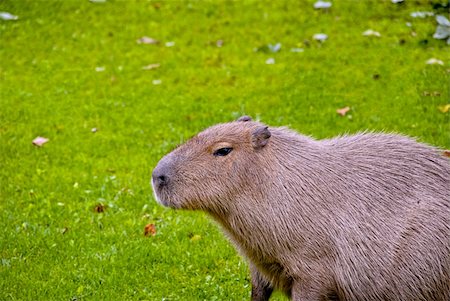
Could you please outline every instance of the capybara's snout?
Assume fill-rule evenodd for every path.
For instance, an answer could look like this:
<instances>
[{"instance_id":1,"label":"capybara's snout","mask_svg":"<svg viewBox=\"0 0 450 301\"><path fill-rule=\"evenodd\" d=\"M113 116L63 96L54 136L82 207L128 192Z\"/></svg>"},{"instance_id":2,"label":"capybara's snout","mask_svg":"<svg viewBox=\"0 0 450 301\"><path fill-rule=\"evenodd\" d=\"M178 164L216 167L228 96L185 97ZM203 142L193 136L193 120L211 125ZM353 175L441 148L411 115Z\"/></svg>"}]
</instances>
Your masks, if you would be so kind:
<instances>
[{"instance_id":1,"label":"capybara's snout","mask_svg":"<svg viewBox=\"0 0 450 301\"><path fill-rule=\"evenodd\" d=\"M159 161L157 165L154 169L152 173L151 179L151 183L155 198L159 203L165 206L169 206L168 197L171 182L173 182L173 167L170 161L167 156Z\"/></svg>"},{"instance_id":2,"label":"capybara's snout","mask_svg":"<svg viewBox=\"0 0 450 301\"><path fill-rule=\"evenodd\" d=\"M168 185L168 184L170 180L169 174L169 170L168 166L164 162L160 162L155 168L152 173L152 180L153 188L156 189L160 189Z\"/></svg>"}]
</instances>

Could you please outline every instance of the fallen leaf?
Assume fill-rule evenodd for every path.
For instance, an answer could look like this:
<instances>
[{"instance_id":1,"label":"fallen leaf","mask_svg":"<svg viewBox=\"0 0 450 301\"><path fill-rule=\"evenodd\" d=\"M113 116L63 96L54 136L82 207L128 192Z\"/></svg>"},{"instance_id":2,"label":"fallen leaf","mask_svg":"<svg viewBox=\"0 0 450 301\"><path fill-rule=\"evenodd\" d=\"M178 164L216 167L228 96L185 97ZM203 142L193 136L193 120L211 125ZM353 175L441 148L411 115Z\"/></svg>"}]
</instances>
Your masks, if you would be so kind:
<instances>
[{"instance_id":1,"label":"fallen leaf","mask_svg":"<svg viewBox=\"0 0 450 301\"><path fill-rule=\"evenodd\" d=\"M147 224L144 229L144 235L148 237L149 236L155 236L157 232L156 227L154 224Z\"/></svg>"},{"instance_id":2,"label":"fallen leaf","mask_svg":"<svg viewBox=\"0 0 450 301\"><path fill-rule=\"evenodd\" d=\"M437 64L440 65L444 65L444 62L438 59L434 58L430 58L430 59L426 61L426 64L433 65Z\"/></svg>"},{"instance_id":3,"label":"fallen leaf","mask_svg":"<svg viewBox=\"0 0 450 301\"><path fill-rule=\"evenodd\" d=\"M367 29L369 30L364 31L362 35L365 36L372 36L381 37L381 34L378 32L371 29Z\"/></svg>"},{"instance_id":4,"label":"fallen leaf","mask_svg":"<svg viewBox=\"0 0 450 301\"><path fill-rule=\"evenodd\" d=\"M328 35L327 35L323 33L318 33L313 35L313 39L319 41L319 42L323 42L328 39Z\"/></svg>"},{"instance_id":5,"label":"fallen leaf","mask_svg":"<svg viewBox=\"0 0 450 301\"><path fill-rule=\"evenodd\" d=\"M97 204L94 208L94 212L99 213L103 213L107 208L107 206L101 203Z\"/></svg>"},{"instance_id":6,"label":"fallen leaf","mask_svg":"<svg viewBox=\"0 0 450 301\"><path fill-rule=\"evenodd\" d=\"M271 58L267 59L265 63L270 65L271 64L275 64L275 59L274 58Z\"/></svg>"},{"instance_id":7,"label":"fallen leaf","mask_svg":"<svg viewBox=\"0 0 450 301\"><path fill-rule=\"evenodd\" d=\"M433 35L433 38L442 40L443 39L450 38L450 27L442 26L443 25L438 25L436 29L436 31ZM447 42L448 44L448 41Z\"/></svg>"},{"instance_id":8,"label":"fallen leaf","mask_svg":"<svg viewBox=\"0 0 450 301\"><path fill-rule=\"evenodd\" d=\"M443 153L443 155L450 158L450 150L444 150Z\"/></svg>"},{"instance_id":9,"label":"fallen leaf","mask_svg":"<svg viewBox=\"0 0 450 301\"><path fill-rule=\"evenodd\" d=\"M281 46L281 43L277 43L273 45L271 44L269 44L267 45L270 51L274 53L278 52L281 48L282 44Z\"/></svg>"},{"instance_id":10,"label":"fallen leaf","mask_svg":"<svg viewBox=\"0 0 450 301\"><path fill-rule=\"evenodd\" d=\"M336 110L337 113L342 116L345 116L348 111L350 111L350 107L346 106L348 107L341 108Z\"/></svg>"},{"instance_id":11,"label":"fallen leaf","mask_svg":"<svg viewBox=\"0 0 450 301\"><path fill-rule=\"evenodd\" d=\"M447 44L450 44L450 21L445 17L441 15L436 16L436 18L438 25L436 31L433 35L433 38L438 39L447 39Z\"/></svg>"},{"instance_id":12,"label":"fallen leaf","mask_svg":"<svg viewBox=\"0 0 450 301\"><path fill-rule=\"evenodd\" d=\"M438 109L443 113L448 113L450 110L450 104L448 104L444 105L438 106Z\"/></svg>"},{"instance_id":13,"label":"fallen leaf","mask_svg":"<svg viewBox=\"0 0 450 301\"><path fill-rule=\"evenodd\" d=\"M331 7L332 5L332 3L331 2L321 1L320 0L315 3L314 4L314 8L317 9L326 9Z\"/></svg>"},{"instance_id":14,"label":"fallen leaf","mask_svg":"<svg viewBox=\"0 0 450 301\"><path fill-rule=\"evenodd\" d=\"M450 27L450 22L445 16L439 15L437 17L436 15L436 20L438 24L445 26Z\"/></svg>"},{"instance_id":15,"label":"fallen leaf","mask_svg":"<svg viewBox=\"0 0 450 301\"><path fill-rule=\"evenodd\" d=\"M150 37L145 36L143 37L142 37L136 41L139 44L158 44L159 42L159 41Z\"/></svg>"},{"instance_id":16,"label":"fallen leaf","mask_svg":"<svg viewBox=\"0 0 450 301\"><path fill-rule=\"evenodd\" d=\"M35 138L32 142L34 145L39 147L44 146L42 145L46 143L50 140L47 138L46 138L38 136L38 137Z\"/></svg>"},{"instance_id":17,"label":"fallen leaf","mask_svg":"<svg viewBox=\"0 0 450 301\"><path fill-rule=\"evenodd\" d=\"M7 21L13 20L17 20L18 18L19 17L8 12L0 12L0 19Z\"/></svg>"},{"instance_id":18,"label":"fallen leaf","mask_svg":"<svg viewBox=\"0 0 450 301\"><path fill-rule=\"evenodd\" d=\"M150 64L141 68L144 70L151 70L156 69L160 67L160 64L156 63L152 64Z\"/></svg>"},{"instance_id":19,"label":"fallen leaf","mask_svg":"<svg viewBox=\"0 0 450 301\"><path fill-rule=\"evenodd\" d=\"M432 96L436 97L437 95L437 97L441 96L441 92L437 91L429 92L431 91L425 91L421 94L424 96Z\"/></svg>"},{"instance_id":20,"label":"fallen leaf","mask_svg":"<svg viewBox=\"0 0 450 301\"><path fill-rule=\"evenodd\" d=\"M432 12L420 11L416 11L418 12L411 12L410 15L411 17L416 18L424 18L432 16L434 16L434 13Z\"/></svg>"}]
</instances>

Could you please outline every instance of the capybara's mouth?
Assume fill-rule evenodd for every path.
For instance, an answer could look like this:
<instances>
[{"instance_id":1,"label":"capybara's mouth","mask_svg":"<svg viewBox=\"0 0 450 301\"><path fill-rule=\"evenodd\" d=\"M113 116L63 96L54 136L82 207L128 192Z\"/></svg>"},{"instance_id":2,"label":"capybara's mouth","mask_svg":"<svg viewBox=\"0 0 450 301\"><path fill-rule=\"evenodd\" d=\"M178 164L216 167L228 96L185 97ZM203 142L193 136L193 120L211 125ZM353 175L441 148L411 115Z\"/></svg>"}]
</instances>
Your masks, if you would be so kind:
<instances>
[{"instance_id":1,"label":"capybara's mouth","mask_svg":"<svg viewBox=\"0 0 450 301\"><path fill-rule=\"evenodd\" d=\"M167 186L162 186L155 184L154 180L152 179L151 183L155 200L161 205L165 207L168 207L176 209L180 208L180 207L177 203L173 201L168 190L170 188Z\"/></svg>"},{"instance_id":2,"label":"capybara's mouth","mask_svg":"<svg viewBox=\"0 0 450 301\"><path fill-rule=\"evenodd\" d=\"M163 188L163 187L156 185L153 179L151 180L151 184L153 191L154 197L158 203L166 207L169 207L169 203L164 195L166 195L162 192Z\"/></svg>"}]
</instances>

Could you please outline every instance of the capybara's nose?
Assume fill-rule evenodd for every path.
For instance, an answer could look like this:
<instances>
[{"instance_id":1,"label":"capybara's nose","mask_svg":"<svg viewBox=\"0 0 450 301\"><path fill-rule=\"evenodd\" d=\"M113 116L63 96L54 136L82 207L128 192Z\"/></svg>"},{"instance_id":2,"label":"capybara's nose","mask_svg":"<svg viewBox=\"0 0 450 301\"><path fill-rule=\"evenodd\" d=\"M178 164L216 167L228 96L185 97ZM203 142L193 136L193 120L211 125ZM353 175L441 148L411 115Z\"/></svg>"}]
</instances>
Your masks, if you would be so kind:
<instances>
[{"instance_id":1,"label":"capybara's nose","mask_svg":"<svg viewBox=\"0 0 450 301\"><path fill-rule=\"evenodd\" d=\"M161 166L158 166L153 170L152 177L154 185L158 187L162 187L167 185L169 181L169 177L166 168L165 168Z\"/></svg>"},{"instance_id":2,"label":"capybara's nose","mask_svg":"<svg viewBox=\"0 0 450 301\"><path fill-rule=\"evenodd\" d=\"M158 186L165 186L168 182L168 177L164 175L159 175L161 176L156 177L156 182Z\"/></svg>"}]
</instances>

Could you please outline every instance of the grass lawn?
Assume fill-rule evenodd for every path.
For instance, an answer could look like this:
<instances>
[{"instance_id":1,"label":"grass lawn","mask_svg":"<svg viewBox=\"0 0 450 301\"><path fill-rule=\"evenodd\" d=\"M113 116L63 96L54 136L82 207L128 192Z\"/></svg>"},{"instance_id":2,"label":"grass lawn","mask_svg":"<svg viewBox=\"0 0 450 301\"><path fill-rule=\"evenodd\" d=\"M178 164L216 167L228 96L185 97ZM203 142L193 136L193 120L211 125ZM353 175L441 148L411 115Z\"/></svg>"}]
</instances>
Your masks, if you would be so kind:
<instances>
[{"instance_id":1,"label":"grass lawn","mask_svg":"<svg viewBox=\"0 0 450 301\"><path fill-rule=\"evenodd\" d=\"M209 218L202 213L167 210L156 204L149 183L151 171L161 157L175 146L209 125L232 120L241 115L248 114L270 125L287 125L303 133L319 138L369 129L404 133L443 148L450 148L450 114L442 112L450 101L450 52L447 43L432 38L436 25L435 17L413 18L409 13L417 11L439 12L427 1L406 1L402 5L386 0L335 0L330 10L314 10L312 1L109 1L96 3L85 0L51 1L1 0L0 10L17 15L19 20L0 21L0 300L249 300L250 288L247 266ZM31 143L39 135L50 140L40 148ZM312 39L315 33L325 33L329 38L322 43ZM160 42L151 44L136 42L144 36ZM344 116L337 115L336 110L348 106L351 110ZM361 35L369 29L379 32L381 37ZM153 223L155 230L144 236L144 227ZM425 64L431 58L436 58L444 64ZM281 43L281 50L266 47ZM272 300L286 300L279 293Z\"/></svg>"}]
</instances>

